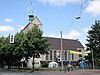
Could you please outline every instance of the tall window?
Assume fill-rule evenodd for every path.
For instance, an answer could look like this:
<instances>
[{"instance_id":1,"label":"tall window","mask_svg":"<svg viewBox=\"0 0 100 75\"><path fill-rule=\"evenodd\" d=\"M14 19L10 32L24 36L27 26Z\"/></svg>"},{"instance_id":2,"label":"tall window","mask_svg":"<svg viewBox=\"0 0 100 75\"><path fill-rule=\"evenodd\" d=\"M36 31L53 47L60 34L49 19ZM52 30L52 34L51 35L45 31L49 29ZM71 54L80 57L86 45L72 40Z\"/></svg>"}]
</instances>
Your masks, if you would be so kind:
<instances>
[{"instance_id":1,"label":"tall window","mask_svg":"<svg viewBox=\"0 0 100 75\"><path fill-rule=\"evenodd\" d=\"M46 60L48 60L48 54L46 54Z\"/></svg>"},{"instance_id":2,"label":"tall window","mask_svg":"<svg viewBox=\"0 0 100 75\"><path fill-rule=\"evenodd\" d=\"M79 57L82 57L82 55L79 55ZM81 52L81 50L78 51Z\"/></svg>"},{"instance_id":3,"label":"tall window","mask_svg":"<svg viewBox=\"0 0 100 75\"><path fill-rule=\"evenodd\" d=\"M65 60L67 60L67 51L65 51Z\"/></svg>"},{"instance_id":4,"label":"tall window","mask_svg":"<svg viewBox=\"0 0 100 75\"><path fill-rule=\"evenodd\" d=\"M50 60L52 60L52 51L50 51Z\"/></svg>"},{"instance_id":5,"label":"tall window","mask_svg":"<svg viewBox=\"0 0 100 75\"><path fill-rule=\"evenodd\" d=\"M60 51L57 52L59 52L59 57L58 55L59 59L61 56L60 55Z\"/></svg>"},{"instance_id":6,"label":"tall window","mask_svg":"<svg viewBox=\"0 0 100 75\"><path fill-rule=\"evenodd\" d=\"M56 51L54 51L54 60L56 60Z\"/></svg>"},{"instance_id":7,"label":"tall window","mask_svg":"<svg viewBox=\"0 0 100 75\"><path fill-rule=\"evenodd\" d=\"M74 60L74 54L72 54L72 60Z\"/></svg>"},{"instance_id":8,"label":"tall window","mask_svg":"<svg viewBox=\"0 0 100 75\"><path fill-rule=\"evenodd\" d=\"M62 51L62 60L64 60L64 51Z\"/></svg>"},{"instance_id":9,"label":"tall window","mask_svg":"<svg viewBox=\"0 0 100 75\"><path fill-rule=\"evenodd\" d=\"M70 54L68 50L68 60L70 60Z\"/></svg>"}]
</instances>

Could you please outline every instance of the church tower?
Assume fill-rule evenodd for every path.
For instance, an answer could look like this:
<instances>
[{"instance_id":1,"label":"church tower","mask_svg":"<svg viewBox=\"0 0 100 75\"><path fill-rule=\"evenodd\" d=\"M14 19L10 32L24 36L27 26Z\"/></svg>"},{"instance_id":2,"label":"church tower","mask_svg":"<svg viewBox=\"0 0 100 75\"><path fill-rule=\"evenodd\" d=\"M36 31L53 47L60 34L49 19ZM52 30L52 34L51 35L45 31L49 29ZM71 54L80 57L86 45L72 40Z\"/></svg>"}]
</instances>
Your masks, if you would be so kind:
<instances>
[{"instance_id":1,"label":"church tower","mask_svg":"<svg viewBox=\"0 0 100 75\"><path fill-rule=\"evenodd\" d=\"M29 16L29 22L24 28L22 31L25 33L27 33L32 27L37 26L38 26L38 27L42 32L42 24L38 17L33 15L32 3L31 1L30 10L29 8L29 13L28 18Z\"/></svg>"},{"instance_id":2,"label":"church tower","mask_svg":"<svg viewBox=\"0 0 100 75\"><path fill-rule=\"evenodd\" d=\"M33 19L34 18L32 6L32 1L31 3L29 13L29 21L31 22Z\"/></svg>"}]
</instances>

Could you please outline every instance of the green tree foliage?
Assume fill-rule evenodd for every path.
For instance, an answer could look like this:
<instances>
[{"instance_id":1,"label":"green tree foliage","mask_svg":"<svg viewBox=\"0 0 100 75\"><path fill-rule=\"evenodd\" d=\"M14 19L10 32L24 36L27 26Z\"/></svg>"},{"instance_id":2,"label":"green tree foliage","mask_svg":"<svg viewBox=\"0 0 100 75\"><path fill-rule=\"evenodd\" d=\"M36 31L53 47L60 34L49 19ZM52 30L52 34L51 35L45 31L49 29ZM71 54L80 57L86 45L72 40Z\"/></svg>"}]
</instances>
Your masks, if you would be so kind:
<instances>
[{"instance_id":1,"label":"green tree foliage","mask_svg":"<svg viewBox=\"0 0 100 75\"><path fill-rule=\"evenodd\" d=\"M8 66L8 70L9 70L11 66L10 65L12 62L12 58L11 60L13 53L12 55L13 50L13 46L10 44L9 40L9 36L5 38L1 38L1 41L3 42L1 42L0 55L1 56L0 59L2 59L2 64L4 65L5 62Z\"/></svg>"},{"instance_id":2,"label":"green tree foliage","mask_svg":"<svg viewBox=\"0 0 100 75\"><path fill-rule=\"evenodd\" d=\"M91 30L88 31L88 37L87 35L88 40L87 38L88 43L86 44L88 51L90 48L91 52L93 49L93 54L95 61L96 64L94 65L100 65L100 21L95 21L95 25L94 23L91 27ZM91 57L91 53L89 56L90 60L92 56Z\"/></svg>"},{"instance_id":3,"label":"green tree foliage","mask_svg":"<svg viewBox=\"0 0 100 75\"><path fill-rule=\"evenodd\" d=\"M4 68L4 64L5 58L4 60L5 56L5 52L2 50L5 49L5 38L2 36L0 39L0 59L2 67L3 68Z\"/></svg>"},{"instance_id":4,"label":"green tree foliage","mask_svg":"<svg viewBox=\"0 0 100 75\"><path fill-rule=\"evenodd\" d=\"M27 59L26 60L30 57L33 57L33 69L34 67L34 58L39 58L41 53L41 55L48 54L49 49L49 45L47 39L43 37L42 36L43 32L39 30L37 26L35 26L30 30L26 33L26 34L22 32L18 33L16 33L14 39L14 43L10 43L9 41L10 37L10 34L9 36L5 38L6 37L1 37L0 40L0 60L2 65L7 64L8 66L8 68L9 70L12 64L13 63L14 63L18 62L19 64L19 71L20 69L20 62L23 57Z\"/></svg>"},{"instance_id":5,"label":"green tree foliage","mask_svg":"<svg viewBox=\"0 0 100 75\"><path fill-rule=\"evenodd\" d=\"M37 26L35 26L29 31L28 32L26 35L27 35L27 39L28 43L27 42L28 47L27 47L29 51L29 53L28 51L30 58L32 55L33 59L33 69L34 67L34 58L36 58L40 57L40 53L41 55L46 54L47 54L49 49L49 45L47 39L43 37L42 36L43 32L39 30Z\"/></svg>"},{"instance_id":6,"label":"green tree foliage","mask_svg":"<svg viewBox=\"0 0 100 75\"><path fill-rule=\"evenodd\" d=\"M41 64L42 67L48 67L49 61L42 61Z\"/></svg>"},{"instance_id":7,"label":"green tree foliage","mask_svg":"<svg viewBox=\"0 0 100 75\"><path fill-rule=\"evenodd\" d=\"M22 60L20 59L26 56L24 55L28 52L25 50L24 49L23 44L26 38L25 34L23 32L19 32L21 33L17 33L15 36L15 37L14 41L15 39L14 44L14 49L15 47L14 51L15 50L13 54L17 56L17 59Z\"/></svg>"},{"instance_id":8,"label":"green tree foliage","mask_svg":"<svg viewBox=\"0 0 100 75\"><path fill-rule=\"evenodd\" d=\"M10 34L8 37L4 38L5 37L0 38L0 47L1 45L0 50L0 60L2 61L1 65L8 65L8 70L9 70L12 64L15 63L19 63L19 71L20 69L20 60L27 55L27 50L24 49L23 44L26 38L25 39L26 35L22 32L16 34L14 39L14 43L10 43Z\"/></svg>"},{"instance_id":9,"label":"green tree foliage","mask_svg":"<svg viewBox=\"0 0 100 75\"><path fill-rule=\"evenodd\" d=\"M27 50L25 49L24 48L23 44L26 38L26 36L23 32L19 32L21 33L17 33L15 36L15 37L14 41L15 39L13 46L14 44L14 48L13 55L15 58L15 62L17 62L19 63L19 71L20 69L20 62L21 64L20 60L27 55ZM16 60L17 60L18 61L16 61Z\"/></svg>"}]
</instances>

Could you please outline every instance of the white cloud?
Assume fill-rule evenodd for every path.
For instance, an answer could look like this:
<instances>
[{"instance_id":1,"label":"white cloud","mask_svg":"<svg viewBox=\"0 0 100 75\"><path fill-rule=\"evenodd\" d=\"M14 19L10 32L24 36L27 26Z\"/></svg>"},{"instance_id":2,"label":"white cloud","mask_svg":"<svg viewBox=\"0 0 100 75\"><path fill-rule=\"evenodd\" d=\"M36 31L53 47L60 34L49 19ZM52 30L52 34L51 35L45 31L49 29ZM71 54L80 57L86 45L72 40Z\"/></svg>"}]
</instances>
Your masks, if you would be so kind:
<instances>
[{"instance_id":1,"label":"white cloud","mask_svg":"<svg viewBox=\"0 0 100 75\"><path fill-rule=\"evenodd\" d=\"M5 22L12 22L12 19L8 18L5 18Z\"/></svg>"},{"instance_id":2,"label":"white cloud","mask_svg":"<svg viewBox=\"0 0 100 75\"><path fill-rule=\"evenodd\" d=\"M80 2L80 0L37 0L40 2L44 4L45 4L48 3L46 4L58 5L64 5L68 3Z\"/></svg>"},{"instance_id":3,"label":"white cloud","mask_svg":"<svg viewBox=\"0 0 100 75\"><path fill-rule=\"evenodd\" d=\"M68 36L64 36L70 39L77 39L77 37L81 35L80 34L79 32L75 30L71 30L69 34L66 35Z\"/></svg>"},{"instance_id":4,"label":"white cloud","mask_svg":"<svg viewBox=\"0 0 100 75\"><path fill-rule=\"evenodd\" d=\"M94 1L90 1L85 11L92 14L93 16L100 15L100 0L92 0Z\"/></svg>"},{"instance_id":5,"label":"white cloud","mask_svg":"<svg viewBox=\"0 0 100 75\"><path fill-rule=\"evenodd\" d=\"M88 30L90 30L90 28L86 27L82 29L87 35Z\"/></svg>"},{"instance_id":6,"label":"white cloud","mask_svg":"<svg viewBox=\"0 0 100 75\"><path fill-rule=\"evenodd\" d=\"M68 34L63 34L62 32L62 37L68 39L77 39L80 35L80 33L79 32L75 30L71 30ZM47 36L49 37L53 37L60 38L60 34L58 35L54 34L51 34Z\"/></svg>"},{"instance_id":7,"label":"white cloud","mask_svg":"<svg viewBox=\"0 0 100 75\"><path fill-rule=\"evenodd\" d=\"M49 37L54 37L59 38L59 36L54 34L50 34Z\"/></svg>"},{"instance_id":8,"label":"white cloud","mask_svg":"<svg viewBox=\"0 0 100 75\"><path fill-rule=\"evenodd\" d=\"M10 31L14 31L14 28L10 26L0 26L0 32L5 32Z\"/></svg>"}]
</instances>

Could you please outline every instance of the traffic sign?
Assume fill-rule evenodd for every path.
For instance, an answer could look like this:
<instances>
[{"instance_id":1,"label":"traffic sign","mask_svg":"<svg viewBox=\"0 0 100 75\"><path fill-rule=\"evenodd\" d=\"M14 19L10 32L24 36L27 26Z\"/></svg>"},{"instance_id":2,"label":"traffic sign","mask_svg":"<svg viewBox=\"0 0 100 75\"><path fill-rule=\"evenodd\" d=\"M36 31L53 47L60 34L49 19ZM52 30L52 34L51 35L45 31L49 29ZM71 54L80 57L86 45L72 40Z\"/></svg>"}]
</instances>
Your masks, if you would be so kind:
<instances>
[{"instance_id":1,"label":"traffic sign","mask_svg":"<svg viewBox=\"0 0 100 75\"><path fill-rule=\"evenodd\" d=\"M88 56L88 54L85 49L84 51L83 49L82 54L84 56Z\"/></svg>"},{"instance_id":2,"label":"traffic sign","mask_svg":"<svg viewBox=\"0 0 100 75\"><path fill-rule=\"evenodd\" d=\"M10 35L10 43L14 43L14 35Z\"/></svg>"}]
</instances>

